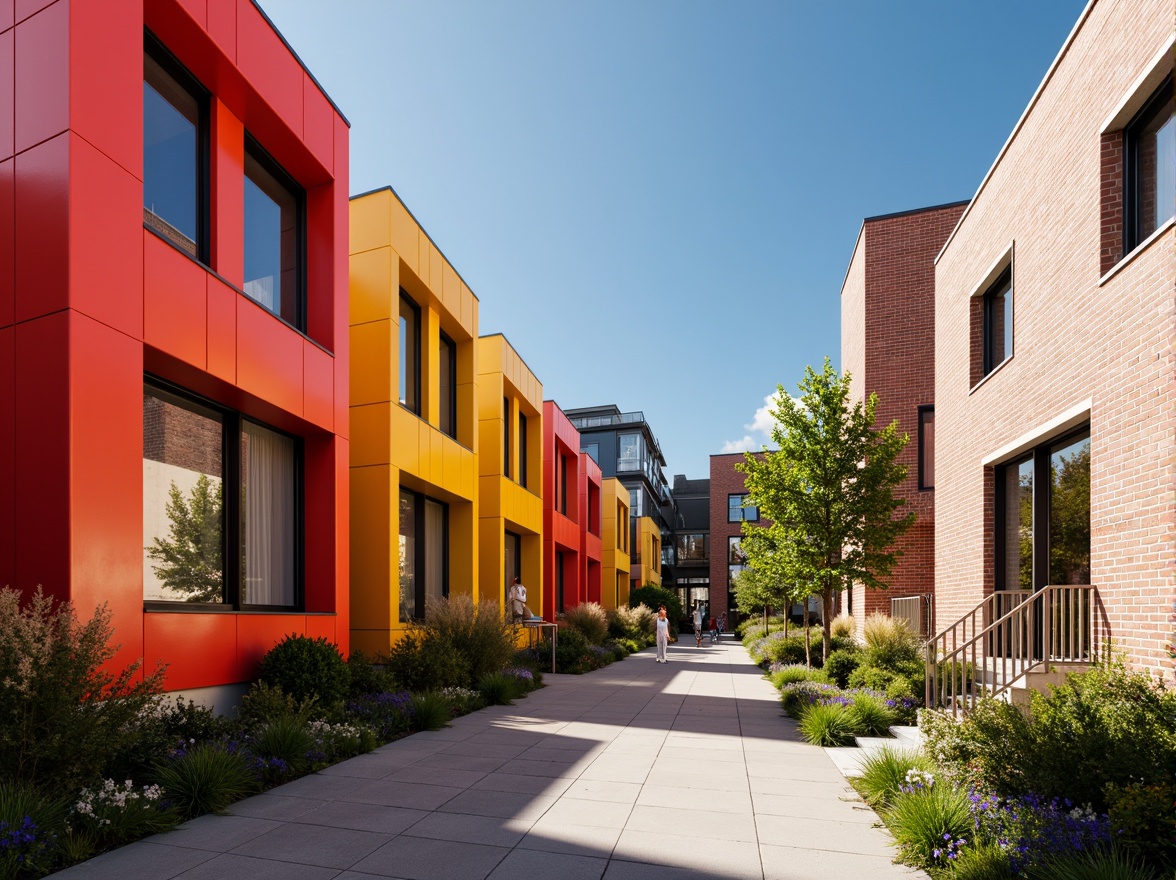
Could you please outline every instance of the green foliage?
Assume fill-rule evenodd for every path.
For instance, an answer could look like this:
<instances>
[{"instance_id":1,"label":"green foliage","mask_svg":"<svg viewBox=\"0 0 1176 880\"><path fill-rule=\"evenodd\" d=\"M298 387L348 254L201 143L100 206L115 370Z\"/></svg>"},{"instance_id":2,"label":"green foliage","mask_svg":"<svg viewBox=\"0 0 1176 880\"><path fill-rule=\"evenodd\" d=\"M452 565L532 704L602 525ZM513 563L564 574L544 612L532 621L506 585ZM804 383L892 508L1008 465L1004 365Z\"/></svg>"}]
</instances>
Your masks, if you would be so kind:
<instances>
[{"instance_id":1,"label":"green foliage","mask_svg":"<svg viewBox=\"0 0 1176 880\"><path fill-rule=\"evenodd\" d=\"M560 629L556 638L555 659L555 667L558 672L576 674L586 671L586 666L588 662L588 643L582 633L575 629L565 627ZM545 647L541 647L542 656L550 656L550 642L544 642Z\"/></svg>"},{"instance_id":2,"label":"green foliage","mask_svg":"<svg viewBox=\"0 0 1176 880\"><path fill-rule=\"evenodd\" d=\"M761 638L770 633L787 629L787 619L781 615L771 615L768 619L767 632L764 631L764 625L762 617L756 616L747 616L737 625L735 630L738 637L746 643L749 638Z\"/></svg>"},{"instance_id":3,"label":"green foliage","mask_svg":"<svg viewBox=\"0 0 1176 880\"><path fill-rule=\"evenodd\" d=\"M175 826L179 818L175 808L163 805L162 792L159 786L151 785L137 787L128 779L122 786L107 778L102 785L82 790L74 806L70 821L71 827L89 839L96 849L122 845L148 835L163 832Z\"/></svg>"},{"instance_id":4,"label":"green foliage","mask_svg":"<svg viewBox=\"0 0 1176 880\"><path fill-rule=\"evenodd\" d=\"M1011 880L1015 877L1008 853L998 845L991 843L980 843L976 845L967 845L960 852L952 867L949 875L954 880Z\"/></svg>"},{"instance_id":5,"label":"green foliage","mask_svg":"<svg viewBox=\"0 0 1176 880\"><path fill-rule=\"evenodd\" d=\"M833 619L830 628L831 638L837 638L839 637L852 640L856 633L856 620L853 616L843 613Z\"/></svg>"},{"instance_id":6,"label":"green foliage","mask_svg":"<svg viewBox=\"0 0 1176 880\"><path fill-rule=\"evenodd\" d=\"M655 614L659 606L666 605L670 629L672 635L677 633L678 622L683 614L677 592L653 585L646 585L631 591L628 603L631 609L643 604Z\"/></svg>"},{"instance_id":7,"label":"green foliage","mask_svg":"<svg viewBox=\"0 0 1176 880\"><path fill-rule=\"evenodd\" d=\"M57 860L57 849L54 831L62 827L68 807L67 801L59 797L50 796L29 783L0 783L0 839L5 842L0 848L0 878L39 877L52 871Z\"/></svg>"},{"instance_id":8,"label":"green foliage","mask_svg":"<svg viewBox=\"0 0 1176 880\"><path fill-rule=\"evenodd\" d=\"M161 754L165 754L180 744L191 744L213 740L227 732L228 722L208 708L177 695L173 701L160 698L142 709L133 725L134 735L126 737L120 744L112 747L103 772L115 779L144 778Z\"/></svg>"},{"instance_id":9,"label":"green foliage","mask_svg":"<svg viewBox=\"0 0 1176 880\"><path fill-rule=\"evenodd\" d=\"M479 681L477 690L487 705L512 705L515 698L522 695L518 679L501 673L496 673L484 677Z\"/></svg>"},{"instance_id":10,"label":"green foliage","mask_svg":"<svg viewBox=\"0 0 1176 880\"><path fill-rule=\"evenodd\" d=\"M268 684L277 686L300 703L314 697L325 711L335 711L341 706L349 691L349 670L336 646L323 637L313 638L303 635L288 634L266 654L260 664L259 679Z\"/></svg>"},{"instance_id":11,"label":"green foliage","mask_svg":"<svg viewBox=\"0 0 1176 880\"><path fill-rule=\"evenodd\" d=\"M69 793L100 779L110 754L133 751L139 715L154 705L164 677L162 667L140 679L138 661L115 673L107 671L118 649L112 644L111 611L103 604L85 624L79 622L70 603L56 603L38 588L22 609L18 590L0 589L0 779L9 782L27 782L54 793Z\"/></svg>"},{"instance_id":12,"label":"green foliage","mask_svg":"<svg viewBox=\"0 0 1176 880\"><path fill-rule=\"evenodd\" d=\"M859 651L839 649L831 652L825 660L823 668L828 675L838 686L843 688L847 687L850 674L857 669L861 662L861 655Z\"/></svg>"},{"instance_id":13,"label":"green foliage","mask_svg":"<svg viewBox=\"0 0 1176 880\"><path fill-rule=\"evenodd\" d=\"M266 759L277 759L286 765L285 771L280 770L275 776L298 775L306 771L309 765L309 754L317 745L316 738L305 721L296 717L286 716L273 718L255 730L251 738L252 749L257 756Z\"/></svg>"},{"instance_id":14,"label":"green foliage","mask_svg":"<svg viewBox=\"0 0 1176 880\"><path fill-rule=\"evenodd\" d=\"M396 685L393 675L386 668L387 656L368 657L363 651L354 650L348 660L350 696L379 693L394 690Z\"/></svg>"},{"instance_id":15,"label":"green foliage","mask_svg":"<svg viewBox=\"0 0 1176 880\"><path fill-rule=\"evenodd\" d=\"M779 689L789 684L804 681L808 681L826 684L832 683L828 674L825 670L811 668L801 663L786 665L770 673L769 678L774 687Z\"/></svg>"},{"instance_id":16,"label":"green foliage","mask_svg":"<svg viewBox=\"0 0 1176 880\"><path fill-rule=\"evenodd\" d=\"M855 785L867 803L876 808L883 807L891 803L898 794L902 786L907 784L907 773L913 769L931 773L935 765L918 750L906 750L890 746L884 746L868 755L862 763L860 775L855 779Z\"/></svg>"},{"instance_id":17,"label":"green foliage","mask_svg":"<svg viewBox=\"0 0 1176 880\"><path fill-rule=\"evenodd\" d=\"M411 700L414 712L416 726L421 730L436 730L449 726L452 716L452 705L449 699L437 692L426 692L417 694L413 694Z\"/></svg>"},{"instance_id":18,"label":"green foliage","mask_svg":"<svg viewBox=\"0 0 1176 880\"><path fill-rule=\"evenodd\" d=\"M468 677L469 662L454 650L448 640L435 633L420 629L410 629L390 650L385 668L400 688L415 692L438 690L448 687L464 687L469 685Z\"/></svg>"},{"instance_id":19,"label":"green foliage","mask_svg":"<svg viewBox=\"0 0 1176 880\"><path fill-rule=\"evenodd\" d=\"M1003 796L1018 795L1030 790L1025 783L1023 757L1029 755L1033 740L1028 718L1017 707L998 700L986 699L979 701L970 716L958 721L945 711L925 710L919 714L919 727L923 735L925 752L960 785L980 791L992 791Z\"/></svg>"},{"instance_id":20,"label":"green foliage","mask_svg":"<svg viewBox=\"0 0 1176 880\"><path fill-rule=\"evenodd\" d=\"M564 613L564 619L569 626L581 632L589 644L601 645L609 634L609 620L604 608L597 602L585 602L567 609Z\"/></svg>"},{"instance_id":21,"label":"green foliage","mask_svg":"<svg viewBox=\"0 0 1176 880\"><path fill-rule=\"evenodd\" d=\"M844 746L853 744L856 733L855 719L849 707L836 703L827 704L817 703L804 710L799 720L798 728L803 739L810 744L827 747L836 746Z\"/></svg>"},{"instance_id":22,"label":"green foliage","mask_svg":"<svg viewBox=\"0 0 1176 880\"><path fill-rule=\"evenodd\" d=\"M830 637L834 594L852 582L871 588L883 588L899 556L893 544L913 523L915 514L900 512L905 503L893 494L907 474L897 459L908 440L895 423L875 430L876 395L851 403L850 374L839 375L827 358L820 373L806 367L797 401L778 385L771 440L778 451L747 455L739 467L746 476L746 487L770 525L758 527L769 532L776 549L771 569L778 583L805 585L822 595L826 648ZM753 557L752 566L763 567Z\"/></svg>"},{"instance_id":23,"label":"green foliage","mask_svg":"<svg viewBox=\"0 0 1176 880\"><path fill-rule=\"evenodd\" d=\"M753 651L753 658L758 652L763 658L763 662L770 663L793 664L806 663L805 640L803 634L783 637L782 633L774 633ZM809 644L809 654L813 666L820 668L823 664L823 644L817 640L811 640Z\"/></svg>"},{"instance_id":24,"label":"green foliage","mask_svg":"<svg viewBox=\"0 0 1176 880\"><path fill-rule=\"evenodd\" d=\"M1176 785L1170 779L1152 784L1132 782L1122 786L1108 786L1106 792L1112 837L1120 847L1130 852L1139 854L1147 863L1170 870L1176 865Z\"/></svg>"},{"instance_id":25,"label":"green foliage","mask_svg":"<svg viewBox=\"0 0 1176 880\"><path fill-rule=\"evenodd\" d=\"M856 735L882 736L887 734L891 725L895 723L895 713L885 704L885 699L865 692L860 692L853 695L849 710Z\"/></svg>"},{"instance_id":26,"label":"green foliage","mask_svg":"<svg viewBox=\"0 0 1176 880\"><path fill-rule=\"evenodd\" d=\"M768 545L772 535L765 528L744 524L745 534L740 543L740 551L747 560L749 566L737 573L730 583L736 607L741 613L750 615L749 620L756 621L765 607L788 607L794 591L788 583L781 581L771 566L775 545Z\"/></svg>"},{"instance_id":27,"label":"green foliage","mask_svg":"<svg viewBox=\"0 0 1176 880\"><path fill-rule=\"evenodd\" d=\"M640 645L654 637L656 613L646 605L638 604L634 606L625 606L608 610L608 630L610 635L619 640L628 640Z\"/></svg>"},{"instance_id":28,"label":"green foliage","mask_svg":"<svg viewBox=\"0 0 1176 880\"><path fill-rule=\"evenodd\" d=\"M909 628L904 620L880 614L875 614L866 618L863 626L864 656L863 661L865 665L893 670L899 670L913 663L922 668L923 658L921 643L918 637Z\"/></svg>"},{"instance_id":29,"label":"green foliage","mask_svg":"<svg viewBox=\"0 0 1176 880\"><path fill-rule=\"evenodd\" d=\"M960 847L957 841L965 841L971 838L974 827L968 796L963 789L948 784L936 783L928 787L919 788L896 795L887 813L887 823L898 844L900 855L904 862L926 868L943 867L950 863L949 854Z\"/></svg>"},{"instance_id":30,"label":"green foliage","mask_svg":"<svg viewBox=\"0 0 1176 880\"><path fill-rule=\"evenodd\" d=\"M488 601L475 605L471 597L463 594L428 602L424 623L420 626L426 634L426 641L435 640L456 656L463 659L465 666L462 680L452 683L459 686L469 687L486 675L501 671L509 662L516 649L519 628L504 616L496 603Z\"/></svg>"},{"instance_id":31,"label":"green foliage","mask_svg":"<svg viewBox=\"0 0 1176 880\"><path fill-rule=\"evenodd\" d=\"M1033 869L1030 874L1030 880L1159 880L1158 875L1147 867L1136 857L1120 850L1087 852L1053 859Z\"/></svg>"},{"instance_id":32,"label":"green foliage","mask_svg":"<svg viewBox=\"0 0 1176 880\"><path fill-rule=\"evenodd\" d=\"M213 485L207 475L201 474L187 499L173 481L165 511L170 522L168 539L155 538L146 551L148 556L157 563L152 569L166 587L179 593L189 602L220 602L223 598L223 489L220 481Z\"/></svg>"},{"instance_id":33,"label":"green foliage","mask_svg":"<svg viewBox=\"0 0 1176 880\"><path fill-rule=\"evenodd\" d=\"M229 752L220 744L197 745L184 754L157 765L155 772L156 780L173 802L179 814L186 819L207 813L219 813L232 803L252 793L257 787L256 779L244 755L239 752Z\"/></svg>"},{"instance_id":34,"label":"green foliage","mask_svg":"<svg viewBox=\"0 0 1176 880\"><path fill-rule=\"evenodd\" d=\"M276 719L291 718L305 723L319 714L317 698L312 697L302 703L284 692L280 686L268 684L260 680L253 683L250 688L243 696L237 715L238 722L244 729L252 729Z\"/></svg>"}]
</instances>

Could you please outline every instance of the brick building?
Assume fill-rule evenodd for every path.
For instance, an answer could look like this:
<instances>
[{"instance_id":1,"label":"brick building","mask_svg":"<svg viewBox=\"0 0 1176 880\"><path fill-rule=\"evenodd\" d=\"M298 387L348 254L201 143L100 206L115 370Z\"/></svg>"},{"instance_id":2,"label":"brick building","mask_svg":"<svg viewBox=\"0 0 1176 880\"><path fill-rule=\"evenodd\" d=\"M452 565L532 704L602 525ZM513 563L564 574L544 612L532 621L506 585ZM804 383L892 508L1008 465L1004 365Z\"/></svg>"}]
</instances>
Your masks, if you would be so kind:
<instances>
[{"instance_id":1,"label":"brick building","mask_svg":"<svg viewBox=\"0 0 1176 880\"><path fill-rule=\"evenodd\" d=\"M710 614L717 619L725 612L728 618L728 630L733 630L739 620L730 583L735 575L745 567L745 561L739 549L743 521L759 522L758 508L744 504L748 496L744 476L735 466L744 460L744 453L710 455L709 500L709 566Z\"/></svg>"},{"instance_id":2,"label":"brick building","mask_svg":"<svg viewBox=\"0 0 1176 880\"><path fill-rule=\"evenodd\" d=\"M852 375L852 394L858 401L877 394L876 424L881 427L895 420L910 439L898 461L907 467L907 478L895 493L917 514L916 522L896 545L902 554L885 591L854 585L847 607L860 620L873 613L889 613L891 598L922 596L920 629L927 630L934 586L935 291L934 260L968 203L957 203L868 218L862 224L841 292L842 344L842 370Z\"/></svg>"},{"instance_id":3,"label":"brick building","mask_svg":"<svg viewBox=\"0 0 1176 880\"><path fill-rule=\"evenodd\" d=\"M1176 550L1176 456L1176 390L1173 340L1176 336L1176 255L1173 219L1176 125L1173 120L1173 14L1168 0L1096 0L1088 5L935 262L936 620L942 628L995 590L1041 589L1048 584L1092 584L1097 590L1096 615L1134 664L1171 671L1163 649L1169 638Z\"/></svg>"}]
</instances>

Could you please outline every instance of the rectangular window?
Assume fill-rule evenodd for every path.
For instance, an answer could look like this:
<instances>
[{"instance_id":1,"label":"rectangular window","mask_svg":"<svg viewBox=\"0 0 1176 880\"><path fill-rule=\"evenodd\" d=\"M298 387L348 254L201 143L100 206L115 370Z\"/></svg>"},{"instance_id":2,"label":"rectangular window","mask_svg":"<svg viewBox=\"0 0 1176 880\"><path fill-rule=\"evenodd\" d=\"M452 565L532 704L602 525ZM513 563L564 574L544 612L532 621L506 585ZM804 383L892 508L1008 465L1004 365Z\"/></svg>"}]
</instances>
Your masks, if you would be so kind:
<instances>
[{"instance_id":1,"label":"rectangular window","mask_svg":"<svg viewBox=\"0 0 1176 880\"><path fill-rule=\"evenodd\" d=\"M988 375L1013 354L1013 298L1012 269L1010 265L983 295L983 375Z\"/></svg>"},{"instance_id":2,"label":"rectangular window","mask_svg":"<svg viewBox=\"0 0 1176 880\"><path fill-rule=\"evenodd\" d=\"M589 481L587 485L587 514L588 520L586 527L588 532L596 536L601 536L601 508L600 490L598 486Z\"/></svg>"},{"instance_id":3,"label":"rectangular window","mask_svg":"<svg viewBox=\"0 0 1176 880\"><path fill-rule=\"evenodd\" d=\"M144 598L148 601L206 603L289 609L300 603L300 448L298 440L248 420L237 413L149 384L144 389Z\"/></svg>"},{"instance_id":4,"label":"rectangular window","mask_svg":"<svg viewBox=\"0 0 1176 880\"><path fill-rule=\"evenodd\" d=\"M448 596L448 505L418 493L402 489L400 493L399 552L400 621L404 623L423 618L428 601Z\"/></svg>"},{"instance_id":5,"label":"rectangular window","mask_svg":"<svg viewBox=\"0 0 1176 880\"><path fill-rule=\"evenodd\" d=\"M143 103L143 175L144 225L193 258L208 264L208 157L207 92L149 32L145 38Z\"/></svg>"},{"instance_id":6,"label":"rectangular window","mask_svg":"<svg viewBox=\"0 0 1176 880\"><path fill-rule=\"evenodd\" d=\"M918 486L920 490L934 490L934 407L930 405L925 405L918 408L919 425L918 442Z\"/></svg>"},{"instance_id":7,"label":"rectangular window","mask_svg":"<svg viewBox=\"0 0 1176 880\"><path fill-rule=\"evenodd\" d=\"M558 509L561 514L567 516L568 462L567 457L561 452L557 453L558 467L558 486L557 490L558 504Z\"/></svg>"},{"instance_id":8,"label":"rectangular window","mask_svg":"<svg viewBox=\"0 0 1176 880\"><path fill-rule=\"evenodd\" d=\"M706 533L689 533L676 535L676 551L678 562L703 562L708 560L708 542Z\"/></svg>"},{"instance_id":9,"label":"rectangular window","mask_svg":"<svg viewBox=\"0 0 1176 880\"><path fill-rule=\"evenodd\" d=\"M304 260L304 192L293 180L251 137L246 136L244 163L244 293L297 330L305 331Z\"/></svg>"},{"instance_id":10,"label":"rectangular window","mask_svg":"<svg viewBox=\"0 0 1176 880\"><path fill-rule=\"evenodd\" d=\"M758 507L751 503L747 503L749 496L745 493L740 494L731 494L727 497L729 502L728 517L728 522L753 521L759 521Z\"/></svg>"},{"instance_id":11,"label":"rectangular window","mask_svg":"<svg viewBox=\"0 0 1176 880\"><path fill-rule=\"evenodd\" d=\"M616 533L617 549L625 553L628 553L628 530L629 520L628 511L622 501L618 500L616 512Z\"/></svg>"},{"instance_id":12,"label":"rectangular window","mask_svg":"<svg viewBox=\"0 0 1176 880\"><path fill-rule=\"evenodd\" d=\"M617 472L640 472L642 468L642 451L643 447L642 438L639 433L618 435L618 449Z\"/></svg>"},{"instance_id":13,"label":"rectangular window","mask_svg":"<svg viewBox=\"0 0 1176 880\"><path fill-rule=\"evenodd\" d=\"M515 577L521 578L521 536L506 530L504 536L504 578L503 607L506 607L506 597Z\"/></svg>"},{"instance_id":14,"label":"rectangular window","mask_svg":"<svg viewBox=\"0 0 1176 880\"><path fill-rule=\"evenodd\" d=\"M452 340L441 332L439 340L439 427L442 432L455 439L457 434L457 387L456 346Z\"/></svg>"},{"instance_id":15,"label":"rectangular window","mask_svg":"<svg viewBox=\"0 0 1176 880\"><path fill-rule=\"evenodd\" d=\"M528 484L527 480L528 464L527 426L527 417L520 412L519 417L518 437L519 457L519 477L518 481L519 485L525 488Z\"/></svg>"},{"instance_id":16,"label":"rectangular window","mask_svg":"<svg viewBox=\"0 0 1176 880\"><path fill-rule=\"evenodd\" d=\"M421 415L420 394L421 361L420 354L420 309L401 288L400 293L399 363L399 402L412 412Z\"/></svg>"},{"instance_id":17,"label":"rectangular window","mask_svg":"<svg viewBox=\"0 0 1176 880\"><path fill-rule=\"evenodd\" d=\"M503 473L505 477L512 478L511 455L511 410L509 398L503 397Z\"/></svg>"},{"instance_id":18,"label":"rectangular window","mask_svg":"<svg viewBox=\"0 0 1176 880\"><path fill-rule=\"evenodd\" d=\"M562 551L555 551L555 571L556 613L562 613L565 609L565 553Z\"/></svg>"},{"instance_id":19,"label":"rectangular window","mask_svg":"<svg viewBox=\"0 0 1176 880\"><path fill-rule=\"evenodd\" d=\"M728 565L733 566L745 567L747 564L747 557L741 546L741 536L730 536L728 539Z\"/></svg>"},{"instance_id":20,"label":"rectangular window","mask_svg":"<svg viewBox=\"0 0 1176 880\"><path fill-rule=\"evenodd\" d=\"M1173 94L1173 80L1170 74L1126 129L1126 197L1125 252L1129 252L1173 216L1176 199L1176 121L1174 117L1176 98Z\"/></svg>"},{"instance_id":21,"label":"rectangular window","mask_svg":"<svg viewBox=\"0 0 1176 880\"><path fill-rule=\"evenodd\" d=\"M630 518L639 518L643 516L642 493L639 489L629 489L630 503Z\"/></svg>"}]
</instances>

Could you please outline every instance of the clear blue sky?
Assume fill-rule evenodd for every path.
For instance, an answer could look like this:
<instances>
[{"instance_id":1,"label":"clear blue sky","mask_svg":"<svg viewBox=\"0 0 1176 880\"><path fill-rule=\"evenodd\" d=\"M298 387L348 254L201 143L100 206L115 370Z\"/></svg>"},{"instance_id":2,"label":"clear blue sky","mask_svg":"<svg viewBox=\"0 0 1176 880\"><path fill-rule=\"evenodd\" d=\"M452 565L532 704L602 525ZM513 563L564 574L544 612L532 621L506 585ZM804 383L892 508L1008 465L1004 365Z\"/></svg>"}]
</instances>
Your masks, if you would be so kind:
<instances>
[{"instance_id":1,"label":"clear blue sky","mask_svg":"<svg viewBox=\"0 0 1176 880\"><path fill-rule=\"evenodd\" d=\"M778 383L793 391L806 365L840 360L839 290L863 217L971 198L1083 9L1086 0L783 0L703 3L692 0L337 0L260 0L267 13L351 122L351 192L392 185L480 299L480 333L503 332L544 385L545 396L568 408L607 403L645 413L666 454L668 475L708 476L708 456L749 436L757 449L766 438L753 428L757 412Z\"/></svg>"}]
</instances>

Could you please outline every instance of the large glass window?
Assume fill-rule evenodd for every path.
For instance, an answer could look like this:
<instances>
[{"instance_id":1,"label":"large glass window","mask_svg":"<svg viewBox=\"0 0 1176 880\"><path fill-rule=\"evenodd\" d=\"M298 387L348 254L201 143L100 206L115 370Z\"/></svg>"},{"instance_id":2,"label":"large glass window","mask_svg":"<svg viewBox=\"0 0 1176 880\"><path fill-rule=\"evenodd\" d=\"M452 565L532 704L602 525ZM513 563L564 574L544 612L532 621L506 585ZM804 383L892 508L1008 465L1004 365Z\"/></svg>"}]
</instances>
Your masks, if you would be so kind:
<instances>
[{"instance_id":1,"label":"large glass window","mask_svg":"<svg viewBox=\"0 0 1176 880\"><path fill-rule=\"evenodd\" d=\"M1127 179L1126 184L1127 201L1126 250L1130 250L1143 241L1171 217L1176 206L1176 120L1174 114L1176 99L1173 94L1173 79L1169 76L1126 130Z\"/></svg>"},{"instance_id":2,"label":"large glass window","mask_svg":"<svg viewBox=\"0 0 1176 880\"><path fill-rule=\"evenodd\" d=\"M999 467L996 473L997 551L996 584L998 589L1039 589L1049 584L1064 585L1089 584L1090 577L1090 435L1085 431L1036 448L1027 456Z\"/></svg>"},{"instance_id":3,"label":"large glass window","mask_svg":"<svg viewBox=\"0 0 1176 880\"><path fill-rule=\"evenodd\" d=\"M688 533L676 535L676 546L677 558L679 562L702 562L708 560L708 538L706 533Z\"/></svg>"},{"instance_id":4,"label":"large glass window","mask_svg":"<svg viewBox=\"0 0 1176 880\"><path fill-rule=\"evenodd\" d=\"M565 553L562 551L555 551L555 589L556 613L562 613L565 609Z\"/></svg>"},{"instance_id":5,"label":"large glass window","mask_svg":"<svg viewBox=\"0 0 1176 880\"><path fill-rule=\"evenodd\" d=\"M199 85L153 37L148 34L145 44L143 102L143 189L145 225L193 258L207 262L207 134L206 115L207 95Z\"/></svg>"},{"instance_id":6,"label":"large glass window","mask_svg":"<svg viewBox=\"0 0 1176 880\"><path fill-rule=\"evenodd\" d=\"M732 536L728 538L728 586L729 588L737 575L747 568L747 559L746 555L741 548L741 536Z\"/></svg>"},{"instance_id":7,"label":"large glass window","mask_svg":"<svg viewBox=\"0 0 1176 880\"><path fill-rule=\"evenodd\" d=\"M300 450L295 439L242 418L238 413L208 405L178 393L149 385L144 390L144 600L171 601L291 608L299 603L300 565L298 547Z\"/></svg>"},{"instance_id":8,"label":"large glass window","mask_svg":"<svg viewBox=\"0 0 1176 880\"><path fill-rule=\"evenodd\" d=\"M399 552L400 620L405 623L423 618L428 601L448 596L448 505L403 488L400 492Z\"/></svg>"},{"instance_id":9,"label":"large glass window","mask_svg":"<svg viewBox=\"0 0 1176 880\"><path fill-rule=\"evenodd\" d=\"M1013 354L1013 294L1011 265L983 295L983 372L985 376L994 370Z\"/></svg>"},{"instance_id":10,"label":"large glass window","mask_svg":"<svg viewBox=\"0 0 1176 880\"><path fill-rule=\"evenodd\" d=\"M244 293L295 328L305 330L302 259L303 221L303 192L286 173L252 139L247 137L244 161L245 169L244 192Z\"/></svg>"},{"instance_id":11,"label":"large glass window","mask_svg":"<svg viewBox=\"0 0 1176 880\"><path fill-rule=\"evenodd\" d=\"M642 471L643 447L642 436L638 433L618 434L618 449L617 472Z\"/></svg>"},{"instance_id":12,"label":"large glass window","mask_svg":"<svg viewBox=\"0 0 1176 880\"><path fill-rule=\"evenodd\" d=\"M511 408L509 398L503 397L503 473L505 477L512 478L511 455Z\"/></svg>"},{"instance_id":13,"label":"large glass window","mask_svg":"<svg viewBox=\"0 0 1176 880\"><path fill-rule=\"evenodd\" d=\"M420 309L401 289L400 295L399 362L399 402L411 411L419 415L421 411L420 404Z\"/></svg>"},{"instance_id":14,"label":"large glass window","mask_svg":"<svg viewBox=\"0 0 1176 880\"><path fill-rule=\"evenodd\" d=\"M644 515L642 502L643 492L639 489L629 489L630 502L629 509L631 518L639 518Z\"/></svg>"},{"instance_id":15,"label":"large glass window","mask_svg":"<svg viewBox=\"0 0 1176 880\"><path fill-rule=\"evenodd\" d=\"M439 339L439 414L441 431L450 437L457 438L457 393L456 346L451 339L442 332Z\"/></svg>"},{"instance_id":16,"label":"large glass window","mask_svg":"<svg viewBox=\"0 0 1176 880\"><path fill-rule=\"evenodd\" d=\"M929 490L934 488L934 406L920 406L918 410L919 421L918 446L918 485L920 490Z\"/></svg>"},{"instance_id":17,"label":"large glass window","mask_svg":"<svg viewBox=\"0 0 1176 880\"><path fill-rule=\"evenodd\" d=\"M527 432L528 428L527 417L520 412L519 416L518 437L519 460L518 473L518 481L519 485L525 488L528 484L527 478L528 466L528 455Z\"/></svg>"},{"instance_id":18,"label":"large glass window","mask_svg":"<svg viewBox=\"0 0 1176 880\"><path fill-rule=\"evenodd\" d=\"M741 494L729 494L728 499L729 504L728 517L728 522L753 521L759 521L758 507L748 501L749 497L745 492Z\"/></svg>"},{"instance_id":19,"label":"large glass window","mask_svg":"<svg viewBox=\"0 0 1176 880\"><path fill-rule=\"evenodd\" d=\"M568 488L568 457L561 452L557 452L558 468L558 508L560 513L567 516Z\"/></svg>"},{"instance_id":20,"label":"large glass window","mask_svg":"<svg viewBox=\"0 0 1176 880\"><path fill-rule=\"evenodd\" d=\"M510 587L515 577L521 577L521 536L506 530L504 536L504 568L503 603L505 608L506 598Z\"/></svg>"}]
</instances>

